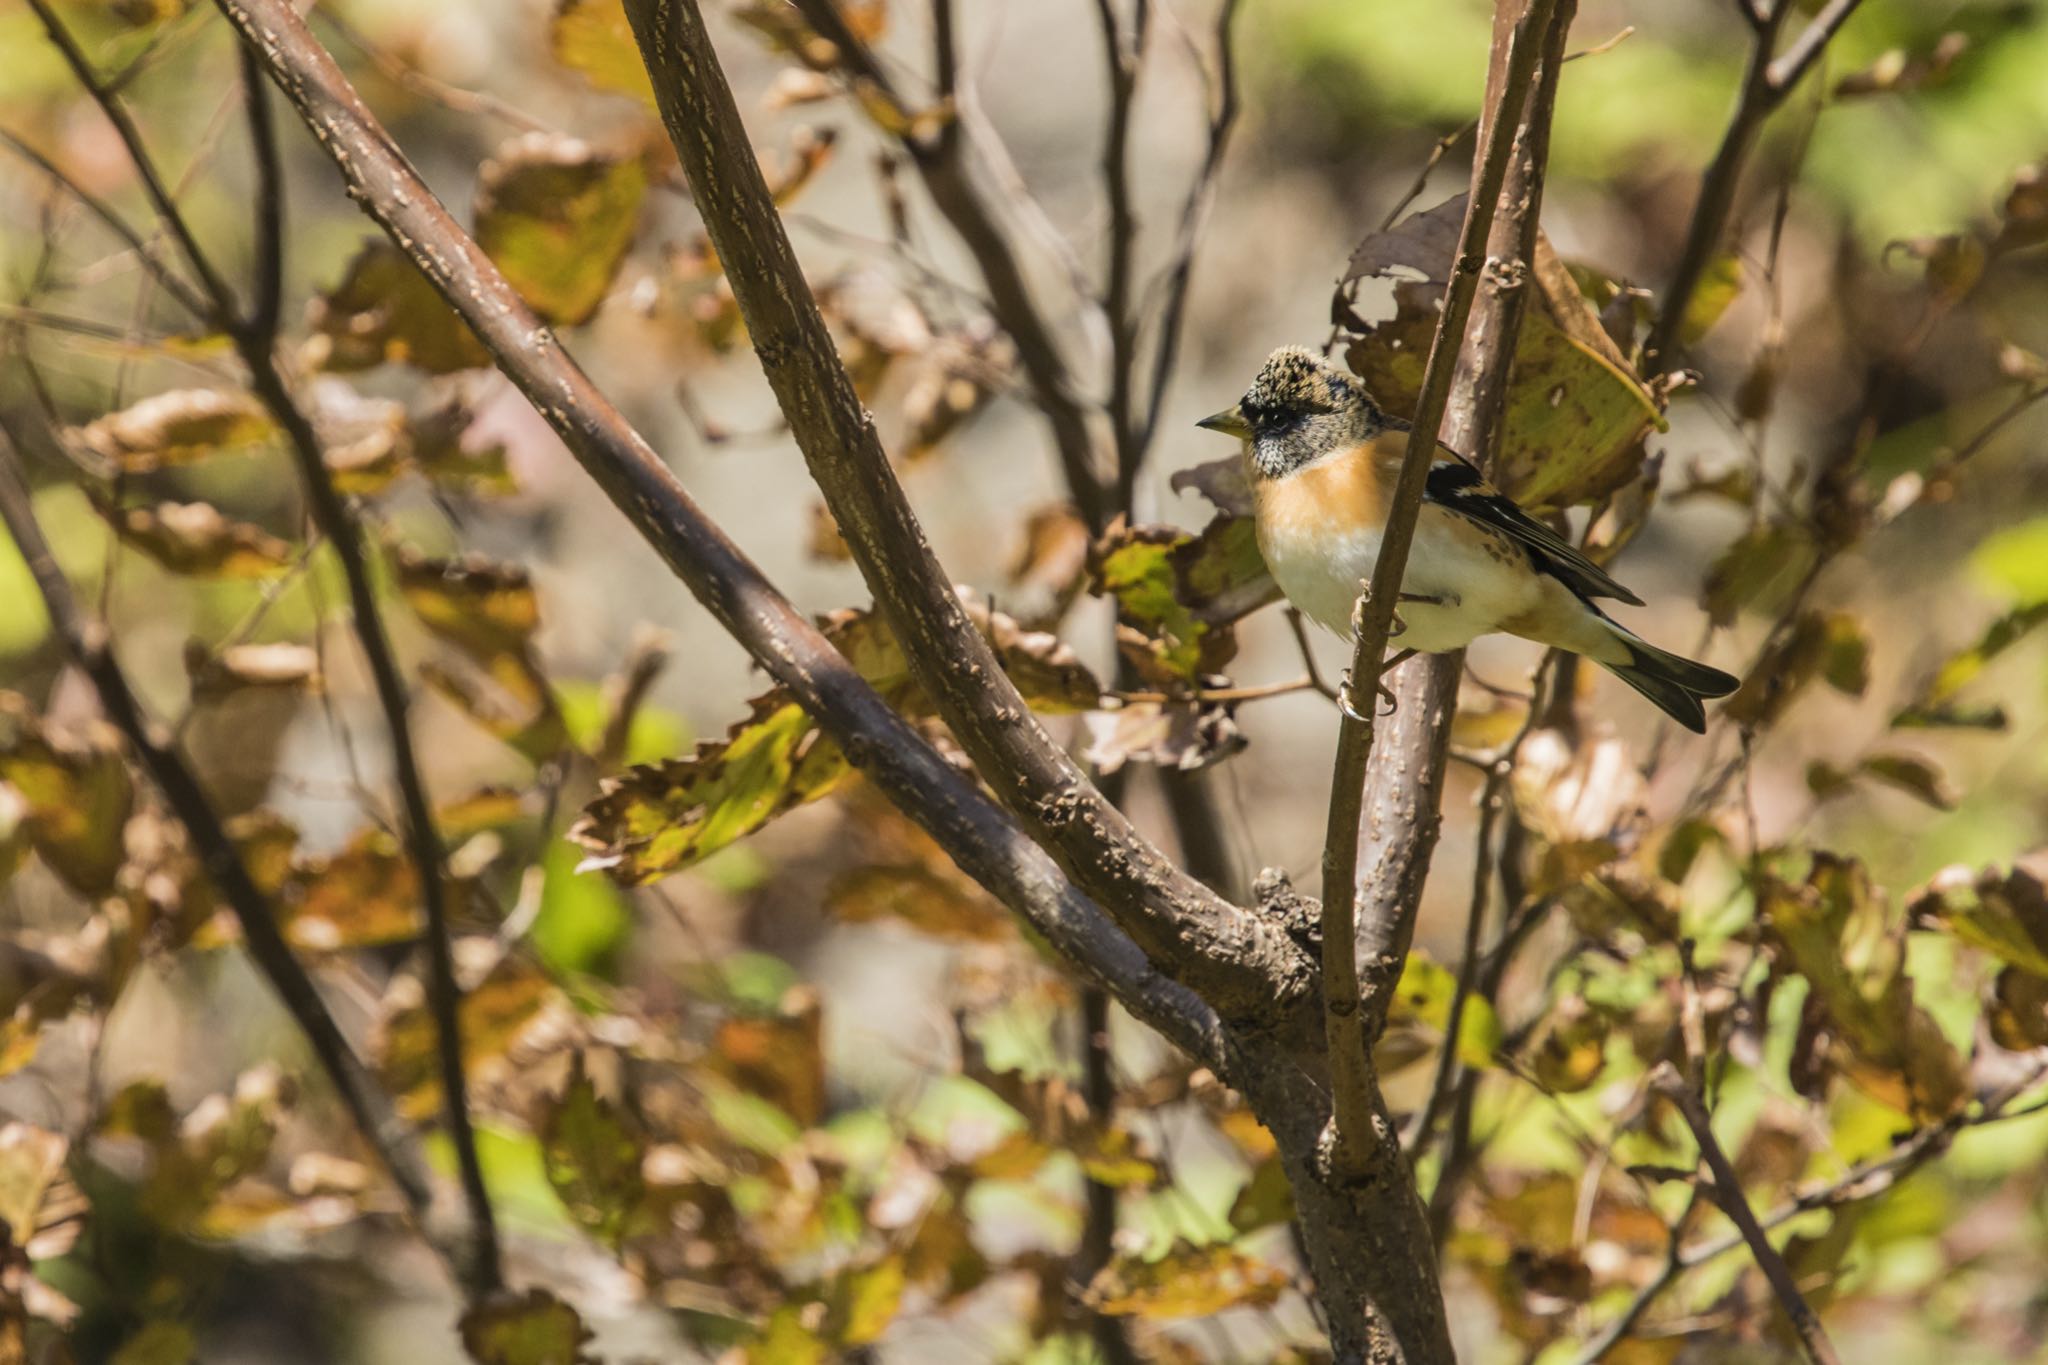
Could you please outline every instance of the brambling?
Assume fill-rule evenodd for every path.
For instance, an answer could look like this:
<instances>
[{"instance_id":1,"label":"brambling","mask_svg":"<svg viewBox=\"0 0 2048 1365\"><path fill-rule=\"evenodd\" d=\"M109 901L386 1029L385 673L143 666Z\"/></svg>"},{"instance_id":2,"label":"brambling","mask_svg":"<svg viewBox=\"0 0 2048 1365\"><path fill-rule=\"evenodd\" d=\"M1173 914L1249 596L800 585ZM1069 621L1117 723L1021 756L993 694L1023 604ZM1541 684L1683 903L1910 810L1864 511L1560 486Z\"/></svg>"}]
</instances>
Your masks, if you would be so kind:
<instances>
[{"instance_id":1,"label":"brambling","mask_svg":"<svg viewBox=\"0 0 2048 1365\"><path fill-rule=\"evenodd\" d=\"M1690 731L1704 731L1703 699L1729 695L1739 683L1732 675L1653 647L1601 612L1593 600L1604 597L1639 606L1642 600L1491 485L1459 453L1439 444L1415 530L1398 608L1398 643L1415 652L1442 652L1462 648L1484 633L1503 632L1584 656L1610 670ZM1255 502L1257 540L1268 568L1289 601L1309 619L1349 637L1355 601L1373 573L1411 424L1382 412L1360 382L1303 347L1274 351L1241 401L1199 425L1242 439Z\"/></svg>"}]
</instances>

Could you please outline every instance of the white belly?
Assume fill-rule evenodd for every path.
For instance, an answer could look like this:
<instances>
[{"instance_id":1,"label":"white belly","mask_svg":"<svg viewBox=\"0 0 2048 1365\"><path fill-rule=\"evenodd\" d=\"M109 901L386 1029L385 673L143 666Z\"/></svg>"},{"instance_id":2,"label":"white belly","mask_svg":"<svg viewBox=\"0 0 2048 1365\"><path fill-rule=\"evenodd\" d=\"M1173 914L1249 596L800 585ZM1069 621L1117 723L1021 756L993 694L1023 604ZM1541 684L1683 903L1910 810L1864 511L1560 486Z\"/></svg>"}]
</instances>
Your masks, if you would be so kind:
<instances>
[{"instance_id":1,"label":"white belly","mask_svg":"<svg viewBox=\"0 0 2048 1365\"><path fill-rule=\"evenodd\" d=\"M1518 547L1494 545L1453 525L1455 515L1425 504L1405 572L1403 594L1446 598L1445 606L1404 600L1396 609L1406 628L1393 643L1398 647L1436 653L1457 649L1537 605L1541 584ZM1377 561L1382 534L1376 529L1333 540L1326 530L1310 535L1294 535L1260 526L1259 542L1268 567L1288 600L1307 617L1348 638L1353 606Z\"/></svg>"}]
</instances>

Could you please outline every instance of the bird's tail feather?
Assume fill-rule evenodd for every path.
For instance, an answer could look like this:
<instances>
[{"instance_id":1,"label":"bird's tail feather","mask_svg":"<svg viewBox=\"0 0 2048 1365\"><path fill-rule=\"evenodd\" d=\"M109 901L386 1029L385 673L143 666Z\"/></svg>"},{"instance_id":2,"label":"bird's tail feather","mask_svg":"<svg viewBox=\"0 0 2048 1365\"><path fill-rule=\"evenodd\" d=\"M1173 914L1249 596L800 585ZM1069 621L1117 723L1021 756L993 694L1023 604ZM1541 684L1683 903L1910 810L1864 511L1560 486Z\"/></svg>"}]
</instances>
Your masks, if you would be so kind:
<instances>
[{"instance_id":1,"label":"bird's tail feather","mask_svg":"<svg viewBox=\"0 0 2048 1365\"><path fill-rule=\"evenodd\" d=\"M1739 680L1726 672L1649 645L1617 625L1613 630L1630 655L1626 663L1606 663L1609 670L1695 734L1705 731L1704 699L1723 697L1737 689Z\"/></svg>"}]
</instances>

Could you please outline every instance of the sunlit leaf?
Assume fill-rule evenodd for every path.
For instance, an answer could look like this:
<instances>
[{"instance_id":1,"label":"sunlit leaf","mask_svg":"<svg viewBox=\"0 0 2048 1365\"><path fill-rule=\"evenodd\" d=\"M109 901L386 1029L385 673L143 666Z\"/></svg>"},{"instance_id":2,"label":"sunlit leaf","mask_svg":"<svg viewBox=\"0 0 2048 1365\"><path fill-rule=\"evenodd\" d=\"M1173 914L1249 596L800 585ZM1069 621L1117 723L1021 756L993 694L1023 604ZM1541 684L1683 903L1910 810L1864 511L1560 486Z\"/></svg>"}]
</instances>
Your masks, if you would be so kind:
<instances>
[{"instance_id":1,"label":"sunlit leaf","mask_svg":"<svg viewBox=\"0 0 2048 1365\"><path fill-rule=\"evenodd\" d=\"M1537 1081L1550 1093L1573 1093L1587 1089L1597 1081L1602 1073L1609 1023L1605 1016L1574 1001L1578 1008L1556 1007L1546 1014L1531 1045L1528 1064Z\"/></svg>"},{"instance_id":2,"label":"sunlit leaf","mask_svg":"<svg viewBox=\"0 0 2048 1365\"><path fill-rule=\"evenodd\" d=\"M550 46L556 60L576 72L597 89L632 96L651 110L655 105L654 92L637 47L621 0L557 0L549 31Z\"/></svg>"},{"instance_id":3,"label":"sunlit leaf","mask_svg":"<svg viewBox=\"0 0 2048 1365\"><path fill-rule=\"evenodd\" d=\"M1448 1028L1457 979L1453 973L1419 950L1408 955L1388 1013L1389 1027L1423 1025L1441 1035ZM1460 1019L1458 1053L1464 1065L1482 1069L1493 1067L1504 1038L1498 1017L1485 997L1473 992L1465 1001Z\"/></svg>"},{"instance_id":4,"label":"sunlit leaf","mask_svg":"<svg viewBox=\"0 0 2048 1365\"><path fill-rule=\"evenodd\" d=\"M64 435L66 442L128 474L141 474L197 461L213 454L243 451L263 446L273 438L276 430L262 405L250 394L231 390L189 389L158 393L80 427L67 428Z\"/></svg>"},{"instance_id":5,"label":"sunlit leaf","mask_svg":"<svg viewBox=\"0 0 2048 1365\"><path fill-rule=\"evenodd\" d=\"M422 924L417 869L392 836L379 829L368 829L332 855L305 859L295 866L284 891L285 935L293 945L307 950L332 951L408 941L418 935Z\"/></svg>"},{"instance_id":6,"label":"sunlit leaf","mask_svg":"<svg viewBox=\"0 0 2048 1365\"><path fill-rule=\"evenodd\" d=\"M1846 1073L1857 1086L1880 1101L1921 1120L1941 1118L1956 1110L1967 1094L1962 1061L1932 1019L1918 1006L1896 942L1877 937L1878 952L1860 952L1853 966L1847 940L1871 938L1882 914L1866 872L1859 864L1817 853L1806 885L1771 884L1764 920L1767 936L1793 970L1809 982L1814 1002L1847 1047Z\"/></svg>"},{"instance_id":7,"label":"sunlit leaf","mask_svg":"<svg viewBox=\"0 0 2048 1365\"><path fill-rule=\"evenodd\" d=\"M1525 506L1562 506L1593 499L1633 479L1642 457L1640 436L1663 421L1656 399L1620 366L1612 347L1596 348L1598 322L1576 290L1525 311L1510 373L1503 441L1489 469L1495 482ZM1465 205L1462 195L1367 238L1354 253L1345 284L1370 276L1394 279L1395 317L1371 324L1345 306L1337 319L1350 335L1344 359L1386 409L1400 416L1414 412ZM1561 321L1553 305L1585 315Z\"/></svg>"},{"instance_id":8,"label":"sunlit leaf","mask_svg":"<svg viewBox=\"0 0 2048 1365\"><path fill-rule=\"evenodd\" d=\"M1190 683L1200 676L1218 673L1235 653L1236 641L1230 623L1280 596L1266 570L1251 519L1218 515L1199 536L1161 526L1114 529L1096 549L1092 588L1118 603L1120 649L1145 678L1163 685Z\"/></svg>"},{"instance_id":9,"label":"sunlit leaf","mask_svg":"<svg viewBox=\"0 0 2048 1365\"><path fill-rule=\"evenodd\" d=\"M1159 1259L1148 1261L1121 1254L1112 1259L1087 1287L1085 1299L1095 1311L1108 1315L1167 1319L1211 1316L1230 1308L1267 1306L1275 1302L1291 1281L1286 1271L1249 1257L1229 1245L1196 1246L1181 1240Z\"/></svg>"},{"instance_id":10,"label":"sunlit leaf","mask_svg":"<svg viewBox=\"0 0 2048 1365\"><path fill-rule=\"evenodd\" d=\"M46 731L18 694L0 691L0 778L26 805L20 823L36 852L53 871L80 894L95 898L112 892L123 859L123 832L136 798L116 733L109 727L93 724L78 731L76 738Z\"/></svg>"},{"instance_id":11,"label":"sunlit leaf","mask_svg":"<svg viewBox=\"0 0 2048 1365\"><path fill-rule=\"evenodd\" d=\"M610 156L577 139L535 132L516 139L483 165L477 190L475 235L478 242L524 299L547 321L565 326L584 322L598 310L636 235L648 177L638 156Z\"/></svg>"},{"instance_id":12,"label":"sunlit leaf","mask_svg":"<svg viewBox=\"0 0 2048 1365\"><path fill-rule=\"evenodd\" d=\"M841 1347L860 1347L872 1344L880 1338L899 1313L907 1280L903 1257L891 1255L871 1265L847 1271L835 1278L826 1295L827 1310L823 1334Z\"/></svg>"},{"instance_id":13,"label":"sunlit leaf","mask_svg":"<svg viewBox=\"0 0 2048 1365\"><path fill-rule=\"evenodd\" d=\"M488 365L490 358L477 338L405 255L382 238L366 244L351 262L340 284L314 301L308 318L314 335L307 360L315 367L338 372L358 371L389 362L409 364L429 373L438 374Z\"/></svg>"},{"instance_id":14,"label":"sunlit leaf","mask_svg":"<svg viewBox=\"0 0 2048 1365\"><path fill-rule=\"evenodd\" d=\"M1943 930L1994 955L2002 962L2048 980L2048 885L2048 860L2035 853L2018 859L2008 871L1994 867L1974 876L1967 867L1951 867L1938 874L1907 903L1908 920L1916 927Z\"/></svg>"},{"instance_id":15,"label":"sunlit leaf","mask_svg":"<svg viewBox=\"0 0 2048 1365\"><path fill-rule=\"evenodd\" d=\"M464 1349L477 1365L595 1365L595 1359L583 1351L592 1337L574 1308L545 1290L532 1288L519 1296L506 1291L472 1305L463 1315L458 1326Z\"/></svg>"},{"instance_id":16,"label":"sunlit leaf","mask_svg":"<svg viewBox=\"0 0 2048 1365\"><path fill-rule=\"evenodd\" d=\"M1680 326L1680 338L1689 347L1699 341L1721 318L1739 295L1743 286L1744 276L1741 258L1731 252L1712 259L1704 270L1686 307Z\"/></svg>"},{"instance_id":17,"label":"sunlit leaf","mask_svg":"<svg viewBox=\"0 0 2048 1365\"><path fill-rule=\"evenodd\" d=\"M621 883L650 881L700 859L792 809L839 789L853 774L844 754L780 688L753 700L750 717L732 727L723 741L700 744L694 756L635 768L605 783L570 835L592 853L585 866L607 869ZM1088 710L1100 702L1100 686L1069 648L1049 634L1024 630L1011 619L971 598L966 601L969 617L990 639L1007 673L1033 709L1053 713ZM828 638L890 703L914 719L930 716L932 707L910 678L907 661L881 619L861 610L832 614L823 623Z\"/></svg>"}]
</instances>

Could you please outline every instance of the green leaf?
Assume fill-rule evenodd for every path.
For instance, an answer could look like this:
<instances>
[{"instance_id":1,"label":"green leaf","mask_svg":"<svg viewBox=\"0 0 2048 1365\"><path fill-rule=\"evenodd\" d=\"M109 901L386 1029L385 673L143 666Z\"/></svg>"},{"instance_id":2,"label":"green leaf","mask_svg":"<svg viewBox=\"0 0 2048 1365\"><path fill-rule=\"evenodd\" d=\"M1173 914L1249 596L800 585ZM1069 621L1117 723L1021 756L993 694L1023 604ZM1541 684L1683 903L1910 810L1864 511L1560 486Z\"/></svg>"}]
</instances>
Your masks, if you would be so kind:
<instances>
[{"instance_id":1,"label":"green leaf","mask_svg":"<svg viewBox=\"0 0 2048 1365\"><path fill-rule=\"evenodd\" d=\"M1908 901L1909 922L1916 928L1943 931L1986 951L2010 966L2048 980L2048 875L2048 860L2038 853L2019 859L2009 871L1991 868L1972 879L1965 868L1951 868L1938 875Z\"/></svg>"},{"instance_id":2,"label":"green leaf","mask_svg":"<svg viewBox=\"0 0 2048 1365\"><path fill-rule=\"evenodd\" d=\"M870 1266L842 1273L833 1282L826 1296L827 1312L824 1324L824 1335L841 1347L867 1346L878 1340L898 1315L907 1281L903 1257L891 1255Z\"/></svg>"},{"instance_id":3,"label":"green leaf","mask_svg":"<svg viewBox=\"0 0 2048 1365\"><path fill-rule=\"evenodd\" d=\"M1440 1035L1448 1026L1457 983L1455 974L1418 949L1408 955L1388 1014L1388 1024L1425 1025ZM1498 1016L1485 998L1475 993L1468 995L1461 1014L1458 1043L1459 1059L1467 1066L1483 1069L1493 1067L1504 1037Z\"/></svg>"},{"instance_id":4,"label":"green leaf","mask_svg":"<svg viewBox=\"0 0 2048 1365\"><path fill-rule=\"evenodd\" d=\"M1228 1215L1231 1226L1243 1234L1292 1221L1296 1211L1291 1189L1282 1163L1276 1155L1257 1164L1234 1200Z\"/></svg>"},{"instance_id":5,"label":"green leaf","mask_svg":"<svg viewBox=\"0 0 2048 1365\"><path fill-rule=\"evenodd\" d=\"M1787 590L1812 562L1815 550L1805 531L1789 523L1766 523L1751 529L1727 547L1709 570L1701 599L1715 625L1728 626L1744 608L1766 608L1777 593Z\"/></svg>"},{"instance_id":6,"label":"green leaf","mask_svg":"<svg viewBox=\"0 0 2048 1365\"><path fill-rule=\"evenodd\" d=\"M540 1130L548 1181L578 1224L616 1249L622 1241L645 1190L642 1174L643 1144L627 1126L614 1106L599 1096L585 1072L580 1052L574 1060L569 1084L562 1095L547 1103Z\"/></svg>"},{"instance_id":7,"label":"green leaf","mask_svg":"<svg viewBox=\"0 0 2048 1365\"><path fill-rule=\"evenodd\" d=\"M1766 935L1784 962L1811 984L1810 1006L1845 1045L1845 1074L1865 1093L1921 1122L1940 1119L1955 1111L1968 1096L1963 1062L1930 1016L1917 1005L1898 941L1882 931L1882 911L1864 868L1856 862L1816 852L1808 881L1802 887L1774 881L1767 887L1762 916Z\"/></svg>"},{"instance_id":8,"label":"green leaf","mask_svg":"<svg viewBox=\"0 0 2048 1365\"><path fill-rule=\"evenodd\" d=\"M472 1306L460 1319L459 1330L463 1346L476 1365L595 1365L594 1359L582 1350L592 1337L574 1308L543 1289L531 1289L519 1296L506 1291Z\"/></svg>"},{"instance_id":9,"label":"green leaf","mask_svg":"<svg viewBox=\"0 0 2048 1365\"><path fill-rule=\"evenodd\" d=\"M610 156L575 138L534 132L516 139L482 167L477 195L475 239L541 318L561 326L580 324L596 313L638 232L640 212L648 183L646 168L637 156Z\"/></svg>"},{"instance_id":10,"label":"green leaf","mask_svg":"<svg viewBox=\"0 0 2048 1365\"><path fill-rule=\"evenodd\" d=\"M1744 275L1741 259L1733 253L1725 253L1709 262L1688 302L1680 327L1681 340L1689 347L1699 341L1720 319L1741 293Z\"/></svg>"},{"instance_id":11,"label":"green leaf","mask_svg":"<svg viewBox=\"0 0 2048 1365\"><path fill-rule=\"evenodd\" d=\"M1938 810L1947 811L1955 809L1958 797L1940 770L1928 761L1915 756L1899 754L1880 754L1868 757L1859 765L1860 770L1881 781L1906 792Z\"/></svg>"},{"instance_id":12,"label":"green leaf","mask_svg":"<svg viewBox=\"0 0 2048 1365\"><path fill-rule=\"evenodd\" d=\"M605 876L578 870L580 855L570 842L558 838L550 844L545 858L540 906L529 936L540 958L557 973L586 973L608 977L632 930L633 918L624 900Z\"/></svg>"}]
</instances>

